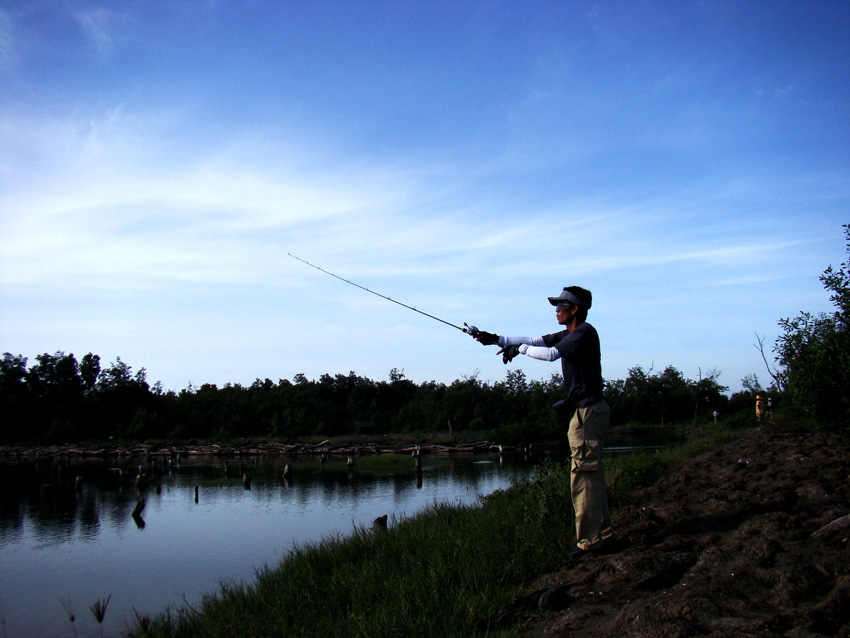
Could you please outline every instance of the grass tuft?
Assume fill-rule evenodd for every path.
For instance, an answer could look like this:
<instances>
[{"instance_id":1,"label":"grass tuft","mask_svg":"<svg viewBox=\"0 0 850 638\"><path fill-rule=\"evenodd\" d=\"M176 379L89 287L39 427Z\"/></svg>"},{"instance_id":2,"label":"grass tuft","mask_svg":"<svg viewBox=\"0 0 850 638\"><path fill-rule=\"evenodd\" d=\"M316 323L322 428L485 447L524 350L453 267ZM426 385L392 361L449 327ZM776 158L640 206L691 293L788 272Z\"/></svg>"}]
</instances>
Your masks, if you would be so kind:
<instances>
[{"instance_id":1,"label":"grass tuft","mask_svg":"<svg viewBox=\"0 0 850 638\"><path fill-rule=\"evenodd\" d=\"M89 607L100 627L101 636L103 636L103 623L108 605L111 599L111 594L103 598L97 600Z\"/></svg>"},{"instance_id":2,"label":"grass tuft","mask_svg":"<svg viewBox=\"0 0 850 638\"><path fill-rule=\"evenodd\" d=\"M73 633L76 638L77 634L75 623L75 614L73 610L73 606L70 596L66 597L60 597L60 602L65 612L68 619L72 624Z\"/></svg>"}]
</instances>

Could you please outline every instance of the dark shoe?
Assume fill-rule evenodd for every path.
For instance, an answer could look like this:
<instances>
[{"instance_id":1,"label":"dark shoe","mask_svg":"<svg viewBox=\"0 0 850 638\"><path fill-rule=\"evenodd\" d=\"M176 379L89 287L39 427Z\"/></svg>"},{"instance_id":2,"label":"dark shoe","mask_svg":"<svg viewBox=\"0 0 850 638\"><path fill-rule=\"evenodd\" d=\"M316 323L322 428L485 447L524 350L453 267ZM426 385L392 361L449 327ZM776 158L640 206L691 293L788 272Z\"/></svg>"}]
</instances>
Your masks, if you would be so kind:
<instances>
[{"instance_id":1,"label":"dark shoe","mask_svg":"<svg viewBox=\"0 0 850 638\"><path fill-rule=\"evenodd\" d=\"M567 556L570 560L577 560L595 553L595 550L586 550L576 545L572 549L568 551Z\"/></svg>"}]
</instances>

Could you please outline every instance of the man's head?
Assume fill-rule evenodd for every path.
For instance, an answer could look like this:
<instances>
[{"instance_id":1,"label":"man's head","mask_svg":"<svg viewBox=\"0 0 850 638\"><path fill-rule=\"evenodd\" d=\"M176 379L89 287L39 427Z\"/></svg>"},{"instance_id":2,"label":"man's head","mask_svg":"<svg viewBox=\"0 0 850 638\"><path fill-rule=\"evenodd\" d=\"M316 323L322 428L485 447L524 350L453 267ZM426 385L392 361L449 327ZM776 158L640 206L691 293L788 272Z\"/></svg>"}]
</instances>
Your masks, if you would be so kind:
<instances>
[{"instance_id":1,"label":"man's head","mask_svg":"<svg viewBox=\"0 0 850 638\"><path fill-rule=\"evenodd\" d=\"M592 304L592 295L590 291L584 288L577 286L563 287L561 294L556 297L549 297L548 299L551 305L556 306L556 309L563 307L570 310L575 309L575 314L580 323L585 321L589 310Z\"/></svg>"}]
</instances>

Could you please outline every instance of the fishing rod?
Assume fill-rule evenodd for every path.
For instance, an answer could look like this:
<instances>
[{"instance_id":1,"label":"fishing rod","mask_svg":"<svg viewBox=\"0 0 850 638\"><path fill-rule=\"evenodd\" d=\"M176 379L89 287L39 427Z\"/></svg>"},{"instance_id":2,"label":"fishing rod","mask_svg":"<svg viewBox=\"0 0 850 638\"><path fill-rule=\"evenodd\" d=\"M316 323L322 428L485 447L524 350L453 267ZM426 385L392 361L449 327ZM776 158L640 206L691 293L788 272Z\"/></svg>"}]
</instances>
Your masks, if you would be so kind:
<instances>
[{"instance_id":1,"label":"fishing rod","mask_svg":"<svg viewBox=\"0 0 850 638\"><path fill-rule=\"evenodd\" d=\"M457 325L394 299L388 296L379 293L335 274L288 252L289 256L311 267L351 285L406 308L459 330L470 335L475 336L480 331L474 326L470 326L465 322L463 327Z\"/></svg>"}]
</instances>

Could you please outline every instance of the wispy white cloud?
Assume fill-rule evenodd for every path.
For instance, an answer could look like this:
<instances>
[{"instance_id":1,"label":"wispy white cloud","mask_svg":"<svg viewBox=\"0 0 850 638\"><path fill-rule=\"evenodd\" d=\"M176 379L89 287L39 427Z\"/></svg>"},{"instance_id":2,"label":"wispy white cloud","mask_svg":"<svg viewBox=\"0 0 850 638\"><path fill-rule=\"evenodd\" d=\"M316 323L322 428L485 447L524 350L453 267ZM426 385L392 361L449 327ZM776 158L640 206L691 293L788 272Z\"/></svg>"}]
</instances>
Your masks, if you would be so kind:
<instances>
[{"instance_id":1,"label":"wispy white cloud","mask_svg":"<svg viewBox=\"0 0 850 638\"><path fill-rule=\"evenodd\" d=\"M628 207L605 208L602 204L566 203L510 219L504 210L494 210L496 223L453 212L409 217L409 210L419 210L430 189L440 192L447 176L430 173L400 176L388 166L375 166L356 171L337 165L328 173L294 167L288 158L284 167L248 162L244 149L227 145L203 161L181 166L170 163L166 171L158 166L167 150L165 134L180 123L150 125L152 120L116 107L86 127L53 120L44 131L33 125L19 138L7 119L2 136L13 146L30 148L33 169L40 161L64 167L52 173L49 186L36 192L15 190L2 195L4 235L3 250L8 267L3 269L6 282L32 283L51 277L77 276L92 281L124 271L127 276L218 281L240 278L233 261L250 263L254 255L283 248L306 250L305 257L329 255L357 266L356 275L370 262L385 273L386 257L397 257L393 272L411 274L462 269L464 262L488 269L498 278L547 274L563 267L551 257L575 249L581 257L570 268L576 274L691 263L714 269L746 266L783 247L740 239L719 246L683 237L692 224L681 223L682 231L667 225L676 203L654 201ZM436 254L445 256L439 263L428 258Z\"/></svg>"},{"instance_id":2,"label":"wispy white cloud","mask_svg":"<svg viewBox=\"0 0 850 638\"><path fill-rule=\"evenodd\" d=\"M169 280L228 281L246 277L245 267L266 251L282 247L269 245L276 233L290 236L293 247L313 232L308 225L319 231L315 241L351 246L380 243L383 225L372 211L395 206L405 186L384 168L357 170L306 171L287 163L283 166L265 165L263 155L251 159L255 164L230 159L242 151L227 145L214 154L181 166L165 158L167 143L145 118L115 108L99 120L89 119L89 126L55 120L33 121L22 135L7 117L1 134L11 147L28 148L28 174L50 166L49 176L38 189L15 187L5 189L1 196L3 236L0 240L4 265L2 277L6 285L48 283L59 285L69 278L92 285L121 285L115 279L121 275L131 281ZM23 171L19 161L4 170L4 180L11 184ZM327 230L336 226L335 236L328 237Z\"/></svg>"},{"instance_id":3,"label":"wispy white cloud","mask_svg":"<svg viewBox=\"0 0 850 638\"><path fill-rule=\"evenodd\" d=\"M124 16L120 13L104 7L73 7L71 13L79 25L87 39L101 55L110 56L119 46L120 31L125 20Z\"/></svg>"}]
</instances>

